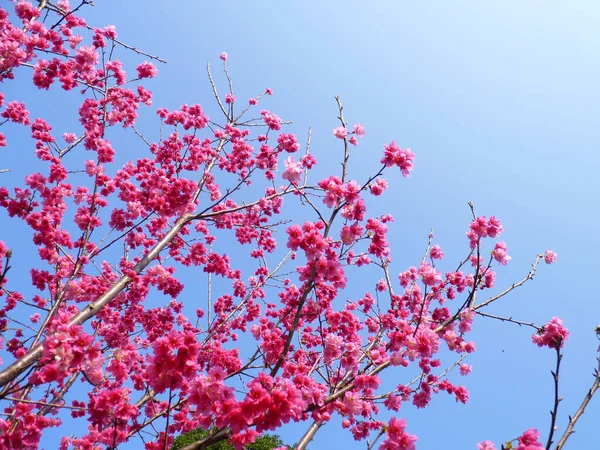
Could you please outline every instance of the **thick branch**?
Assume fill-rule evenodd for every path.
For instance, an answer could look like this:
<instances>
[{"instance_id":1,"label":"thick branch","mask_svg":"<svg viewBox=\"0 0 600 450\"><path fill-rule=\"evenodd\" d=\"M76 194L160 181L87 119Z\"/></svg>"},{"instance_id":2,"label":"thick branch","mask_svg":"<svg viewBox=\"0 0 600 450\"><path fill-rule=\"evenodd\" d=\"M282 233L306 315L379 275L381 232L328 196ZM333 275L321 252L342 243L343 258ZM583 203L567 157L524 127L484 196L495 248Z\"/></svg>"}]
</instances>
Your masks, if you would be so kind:
<instances>
[{"instance_id":1,"label":"thick branch","mask_svg":"<svg viewBox=\"0 0 600 450\"><path fill-rule=\"evenodd\" d=\"M314 437L318 430L322 427L323 423L314 421L297 445L295 450L304 450L306 447Z\"/></svg>"},{"instance_id":2,"label":"thick branch","mask_svg":"<svg viewBox=\"0 0 600 450\"><path fill-rule=\"evenodd\" d=\"M114 283L106 292L95 301L91 303L72 318L70 322L71 325L80 325L94 316L124 290L132 280L127 276L122 276L119 280ZM27 353L12 364L0 372L0 388L13 381L20 374L40 359L43 352L43 340L36 345ZM185 215L176 222L171 229L143 259L134 266L133 270L136 274L140 274L178 234L186 223L193 219L191 215Z\"/></svg>"}]
</instances>

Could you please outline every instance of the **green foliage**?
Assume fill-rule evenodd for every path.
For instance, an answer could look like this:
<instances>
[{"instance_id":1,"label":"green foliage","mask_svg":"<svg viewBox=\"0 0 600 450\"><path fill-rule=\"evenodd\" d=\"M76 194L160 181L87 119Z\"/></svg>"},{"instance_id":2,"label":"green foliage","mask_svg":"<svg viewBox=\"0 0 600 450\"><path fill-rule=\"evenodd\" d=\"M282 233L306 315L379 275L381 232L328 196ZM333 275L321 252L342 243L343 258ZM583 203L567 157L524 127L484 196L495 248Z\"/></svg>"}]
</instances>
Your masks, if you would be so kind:
<instances>
[{"instance_id":1,"label":"green foliage","mask_svg":"<svg viewBox=\"0 0 600 450\"><path fill-rule=\"evenodd\" d=\"M198 428L175 438L171 447L171 450L179 450L206 437L210 434L208 430ZM266 434L261 436L253 443L245 447L248 450L270 450L284 445L279 436ZM234 446L227 441L222 441L211 445L207 448L210 450L235 450ZM292 450L292 447L285 445L290 450Z\"/></svg>"}]
</instances>

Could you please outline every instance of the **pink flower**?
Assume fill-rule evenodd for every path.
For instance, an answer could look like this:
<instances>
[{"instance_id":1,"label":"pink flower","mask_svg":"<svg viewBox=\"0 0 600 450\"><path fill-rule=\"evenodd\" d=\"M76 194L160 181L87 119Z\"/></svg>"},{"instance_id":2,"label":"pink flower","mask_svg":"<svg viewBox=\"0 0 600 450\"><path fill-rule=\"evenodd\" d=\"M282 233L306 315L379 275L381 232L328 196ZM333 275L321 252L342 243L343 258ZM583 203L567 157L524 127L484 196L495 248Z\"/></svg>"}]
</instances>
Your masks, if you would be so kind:
<instances>
[{"instance_id":1,"label":"pink flower","mask_svg":"<svg viewBox=\"0 0 600 450\"><path fill-rule=\"evenodd\" d=\"M223 62L227 61L228 56L226 52L222 52L219 57Z\"/></svg>"},{"instance_id":2,"label":"pink flower","mask_svg":"<svg viewBox=\"0 0 600 450\"><path fill-rule=\"evenodd\" d=\"M333 334L328 334L324 341L323 357L326 363L330 363L341 356L343 351L344 340L341 336Z\"/></svg>"},{"instance_id":3,"label":"pink flower","mask_svg":"<svg viewBox=\"0 0 600 450\"><path fill-rule=\"evenodd\" d=\"M353 130L354 134L355 134L358 136L363 137L365 134L365 130L364 126L358 123L354 125Z\"/></svg>"},{"instance_id":4,"label":"pink flower","mask_svg":"<svg viewBox=\"0 0 600 450\"><path fill-rule=\"evenodd\" d=\"M442 281L440 272L434 268L428 263L422 263L419 268L418 273L422 278L423 283L428 286L434 286L438 284Z\"/></svg>"},{"instance_id":5,"label":"pink flower","mask_svg":"<svg viewBox=\"0 0 600 450\"><path fill-rule=\"evenodd\" d=\"M544 450L543 443L539 442L540 434L537 429L531 428L526 431L522 436L518 437L519 444L515 450Z\"/></svg>"},{"instance_id":6,"label":"pink flower","mask_svg":"<svg viewBox=\"0 0 600 450\"><path fill-rule=\"evenodd\" d=\"M387 436L379 448L382 450L415 450L415 442L417 441L417 437L409 434L405 432L406 420L402 419L391 418L387 427Z\"/></svg>"},{"instance_id":7,"label":"pink flower","mask_svg":"<svg viewBox=\"0 0 600 450\"><path fill-rule=\"evenodd\" d=\"M347 137L348 133L346 129L343 127L342 126L335 128L333 131L334 136L339 139L343 139Z\"/></svg>"},{"instance_id":8,"label":"pink flower","mask_svg":"<svg viewBox=\"0 0 600 450\"><path fill-rule=\"evenodd\" d=\"M301 176L303 172L302 166L300 162L295 161L291 155L284 163L286 169L281 177L286 180L295 185L299 184L301 180Z\"/></svg>"},{"instance_id":9,"label":"pink flower","mask_svg":"<svg viewBox=\"0 0 600 450\"><path fill-rule=\"evenodd\" d=\"M6 105L6 109L2 112L1 116L15 123L19 123L25 125L30 125L29 113L24 103L16 101L12 101Z\"/></svg>"},{"instance_id":10,"label":"pink flower","mask_svg":"<svg viewBox=\"0 0 600 450\"><path fill-rule=\"evenodd\" d=\"M493 442L488 440L478 443L477 446L478 450L496 450L496 448Z\"/></svg>"},{"instance_id":11,"label":"pink flower","mask_svg":"<svg viewBox=\"0 0 600 450\"><path fill-rule=\"evenodd\" d=\"M552 348L563 347L566 340L570 333L563 325L563 321L557 317L553 317L550 322L541 328L537 333L532 336L533 343L537 344L539 348L545 346Z\"/></svg>"},{"instance_id":12,"label":"pink flower","mask_svg":"<svg viewBox=\"0 0 600 450\"><path fill-rule=\"evenodd\" d=\"M248 101L249 105L257 105L258 101L256 98L250 98Z\"/></svg>"},{"instance_id":13,"label":"pink flower","mask_svg":"<svg viewBox=\"0 0 600 450\"><path fill-rule=\"evenodd\" d=\"M355 136L353 136L349 139L349 143L355 146L359 145L358 144L358 142Z\"/></svg>"},{"instance_id":14,"label":"pink flower","mask_svg":"<svg viewBox=\"0 0 600 450\"><path fill-rule=\"evenodd\" d=\"M331 176L318 182L318 186L324 190L325 194L323 201L330 208L336 205L342 196L343 195L342 182L337 176L331 175Z\"/></svg>"},{"instance_id":15,"label":"pink flower","mask_svg":"<svg viewBox=\"0 0 600 450\"><path fill-rule=\"evenodd\" d=\"M309 169L310 169L317 163L316 159L313 155L309 154L306 154L301 157L301 162L303 167Z\"/></svg>"},{"instance_id":16,"label":"pink flower","mask_svg":"<svg viewBox=\"0 0 600 450\"><path fill-rule=\"evenodd\" d=\"M76 141L77 138L75 134L73 133L63 133L63 135L62 136L66 143L71 144Z\"/></svg>"},{"instance_id":17,"label":"pink flower","mask_svg":"<svg viewBox=\"0 0 600 450\"><path fill-rule=\"evenodd\" d=\"M106 26L105 26L101 33L107 38L111 39L115 39L117 38L117 34L116 29L114 26L110 25Z\"/></svg>"},{"instance_id":18,"label":"pink flower","mask_svg":"<svg viewBox=\"0 0 600 450\"><path fill-rule=\"evenodd\" d=\"M363 227L357 222L350 226L346 225L342 227L340 235L342 242L346 245L350 245L354 243L361 235L363 231Z\"/></svg>"},{"instance_id":19,"label":"pink flower","mask_svg":"<svg viewBox=\"0 0 600 450\"><path fill-rule=\"evenodd\" d=\"M377 178L371 186L370 189L370 193L375 196L379 196L380 195L384 192L388 185L387 180L386 180L382 178Z\"/></svg>"},{"instance_id":20,"label":"pink flower","mask_svg":"<svg viewBox=\"0 0 600 450\"><path fill-rule=\"evenodd\" d=\"M403 150L393 141L388 145L384 145L384 156L380 162L387 167L395 166L399 167L403 176L407 177L414 168L413 161L415 157L414 153L408 148Z\"/></svg>"},{"instance_id":21,"label":"pink flower","mask_svg":"<svg viewBox=\"0 0 600 450\"><path fill-rule=\"evenodd\" d=\"M225 97L225 99L226 103L230 104L234 102L235 102L235 96L231 93L227 93Z\"/></svg>"},{"instance_id":22,"label":"pink flower","mask_svg":"<svg viewBox=\"0 0 600 450\"><path fill-rule=\"evenodd\" d=\"M502 224L501 223L495 216L491 216L488 222L487 233L491 238L496 238L503 230Z\"/></svg>"},{"instance_id":23,"label":"pink flower","mask_svg":"<svg viewBox=\"0 0 600 450\"><path fill-rule=\"evenodd\" d=\"M505 242L497 242L494 249L492 252L492 257L502 265L507 265L508 261L513 258L508 255L506 246Z\"/></svg>"},{"instance_id":24,"label":"pink flower","mask_svg":"<svg viewBox=\"0 0 600 450\"><path fill-rule=\"evenodd\" d=\"M19 1L15 6L15 12L19 18L23 20L24 23L29 22L36 18L40 15L40 11L30 3L23 1Z\"/></svg>"},{"instance_id":25,"label":"pink flower","mask_svg":"<svg viewBox=\"0 0 600 450\"><path fill-rule=\"evenodd\" d=\"M263 117L264 122L268 125L271 130L280 130L281 128L281 120L279 117L272 113L266 110L262 110L261 112L261 116Z\"/></svg>"},{"instance_id":26,"label":"pink flower","mask_svg":"<svg viewBox=\"0 0 600 450\"><path fill-rule=\"evenodd\" d=\"M341 188L344 199L348 204L354 204L359 198L361 187L356 181L352 180L347 183L343 184Z\"/></svg>"},{"instance_id":27,"label":"pink flower","mask_svg":"<svg viewBox=\"0 0 600 450\"><path fill-rule=\"evenodd\" d=\"M469 308L467 308L460 313L459 331L462 333L466 333L471 331L471 327L474 319L476 315L475 311Z\"/></svg>"},{"instance_id":28,"label":"pink flower","mask_svg":"<svg viewBox=\"0 0 600 450\"><path fill-rule=\"evenodd\" d=\"M151 78L155 77L158 73L158 71L152 63L145 61L144 62L137 66L138 79L139 77L140 79L147 78Z\"/></svg>"},{"instance_id":29,"label":"pink flower","mask_svg":"<svg viewBox=\"0 0 600 450\"><path fill-rule=\"evenodd\" d=\"M460 374L464 376L468 375L472 371L472 367L470 365L466 364L461 364L460 367Z\"/></svg>"},{"instance_id":30,"label":"pink flower","mask_svg":"<svg viewBox=\"0 0 600 450\"><path fill-rule=\"evenodd\" d=\"M272 89L270 88L266 88L265 93L268 95L272 95L273 93Z\"/></svg>"},{"instance_id":31,"label":"pink flower","mask_svg":"<svg viewBox=\"0 0 600 450\"><path fill-rule=\"evenodd\" d=\"M376 285L376 289L378 292L382 292L387 291L388 287L388 286L385 280L384 279L380 279L377 283Z\"/></svg>"},{"instance_id":32,"label":"pink flower","mask_svg":"<svg viewBox=\"0 0 600 450\"><path fill-rule=\"evenodd\" d=\"M502 232L503 228L501 222L493 216L489 218L489 222L485 216L480 216L471 222L469 231L467 235L470 241L470 245L472 249L477 245L478 238L490 237L495 238Z\"/></svg>"},{"instance_id":33,"label":"pink flower","mask_svg":"<svg viewBox=\"0 0 600 450\"><path fill-rule=\"evenodd\" d=\"M551 250L549 249L545 252L544 256L544 260L546 264L551 264L555 262L556 262L557 256L557 254Z\"/></svg>"},{"instance_id":34,"label":"pink flower","mask_svg":"<svg viewBox=\"0 0 600 450\"><path fill-rule=\"evenodd\" d=\"M294 134L285 134L283 133L278 136L277 141L281 149L289 153L294 153L301 147L297 140Z\"/></svg>"},{"instance_id":35,"label":"pink flower","mask_svg":"<svg viewBox=\"0 0 600 450\"><path fill-rule=\"evenodd\" d=\"M35 324L36 323L38 323L41 317L40 313L36 313L30 316L30 321Z\"/></svg>"},{"instance_id":36,"label":"pink flower","mask_svg":"<svg viewBox=\"0 0 600 450\"><path fill-rule=\"evenodd\" d=\"M444 254L439 245L435 245L431 248L430 255L432 259L439 259L439 260L443 259L444 255Z\"/></svg>"}]
</instances>

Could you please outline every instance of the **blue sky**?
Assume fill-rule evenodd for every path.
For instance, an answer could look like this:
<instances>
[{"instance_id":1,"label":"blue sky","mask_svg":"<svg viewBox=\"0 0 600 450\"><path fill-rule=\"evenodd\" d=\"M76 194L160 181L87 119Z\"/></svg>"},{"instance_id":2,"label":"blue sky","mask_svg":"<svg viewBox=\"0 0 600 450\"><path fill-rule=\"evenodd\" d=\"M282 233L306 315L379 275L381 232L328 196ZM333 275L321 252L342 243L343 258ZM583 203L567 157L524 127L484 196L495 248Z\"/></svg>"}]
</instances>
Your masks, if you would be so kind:
<instances>
[{"instance_id":1,"label":"blue sky","mask_svg":"<svg viewBox=\"0 0 600 450\"><path fill-rule=\"evenodd\" d=\"M589 387L598 343L592 329L600 323L600 303L596 296L598 213L600 154L600 64L598 60L600 4L590 1L460 1L198 2L100 1L85 13L91 25L115 24L123 41L169 60L152 84L155 106L174 108L183 103L199 103L217 115L204 67L209 60L217 69L219 53L226 50L237 98L246 99L271 86L275 93L264 106L293 123L290 129L303 139L309 126L313 129L312 147L322 165L336 161L334 152L340 148L330 131L338 125L335 95L341 95L347 120L364 124L368 134L357 149L355 178L365 177L378 167L382 145L392 140L416 152L416 168L410 179L389 175L390 191L379 207L391 211L397 219L390 232L395 273L419 262L432 226L450 267L465 255L470 212L466 202L473 201L478 214L501 218L512 262L498 273L497 286L507 286L525 276L536 254L552 247L560 256L556 265L541 267L533 282L518 290L492 309L496 313L542 324L557 314L571 331L563 359L559 436ZM535 426L546 436L552 399L553 352L532 346L529 330L481 319L476 322L474 335L479 349L469 360L474 372L463 380L471 391L471 401L463 406L440 394L427 409L416 411L406 404L401 411L409 421L408 430L419 436L418 449L450 448L469 449L486 438L499 444ZM578 425L567 449L593 449L600 438L594 419L600 414L600 400L595 399ZM365 448L335 423L321 429L310 449ZM24 97L37 103L40 115L53 109L53 93L27 92ZM2 86L8 98L23 98L19 80ZM288 443L298 440L302 427L290 426L279 433ZM18 169L19 155L3 151L2 166ZM7 218L2 214L0 224L4 228ZM407 382L398 371L397 382Z\"/></svg>"}]
</instances>

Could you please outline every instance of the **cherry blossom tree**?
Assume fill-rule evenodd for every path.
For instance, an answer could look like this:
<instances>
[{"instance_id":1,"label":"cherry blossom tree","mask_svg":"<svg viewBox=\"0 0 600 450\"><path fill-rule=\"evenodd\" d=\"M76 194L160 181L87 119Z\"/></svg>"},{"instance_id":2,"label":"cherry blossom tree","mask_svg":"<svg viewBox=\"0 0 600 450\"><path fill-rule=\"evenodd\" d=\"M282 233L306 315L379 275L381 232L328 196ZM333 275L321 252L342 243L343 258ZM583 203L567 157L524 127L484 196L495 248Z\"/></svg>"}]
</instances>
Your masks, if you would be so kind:
<instances>
[{"instance_id":1,"label":"cherry blossom tree","mask_svg":"<svg viewBox=\"0 0 600 450\"><path fill-rule=\"evenodd\" d=\"M478 215L473 204L467 212L464 254L446 256L431 232L421 259L413 267L392 269L392 255L387 236L393 216L371 212L369 199L385 194L387 177L410 176L416 154L393 141L382 145L379 170L367 176L351 163L366 129L347 118L340 98L336 98L340 117L331 137L339 149L341 163L324 178L314 179L319 156L311 151L311 132L303 140L286 130L287 123L263 105L273 93L269 88L243 102L234 91L225 53L221 54L222 77L215 79L209 64L207 74L221 116L209 118L200 104L183 105L176 111L158 107L153 137L137 129L138 115L151 111L152 95L147 82L157 75L162 59L120 41L114 27L95 28L83 19L88 0L72 8L68 1L30 3L19 0L10 12L0 8L0 72L4 93L0 93L0 147L17 152L17 135L25 130L32 136L28 144L18 143L24 162L22 167L1 167L21 175L16 186L0 184L3 230L0 246L0 369L0 448L39 448L49 427L62 430L61 449L117 448L128 441L150 450L169 449L175 436L200 428L211 431L184 449L201 449L227 439L239 449L293 421L307 424L295 448L304 450L318 431L337 415L356 440L365 442L368 449L415 449L417 440L399 410L404 402L425 409L435 394L445 393L466 404L468 388L450 381L452 371L467 375L471 369L464 359L477 348L469 336L476 317L486 317L532 328L533 343L556 352L554 403L547 438L534 428L504 443L481 442L473 448L562 449L599 385L598 369L580 407L562 428L558 424L561 352L570 334L556 316L543 326L489 313L487 308L532 279L540 263L554 263L557 255L550 250L534 255L531 270L519 280L497 283L508 287L495 290L497 272L511 260L499 218ZM34 117L10 85L14 77L29 77L40 95L78 97L77 111L56 105L60 112L78 117L78 129L54 130L52 117ZM12 256L33 246L37 255L28 277L21 267L11 267ZM124 149L114 137L120 127L135 135L138 146ZM118 50L140 57L135 71L116 58ZM28 228L31 242L16 238L10 229ZM194 273L195 283L184 290L181 273ZM349 278L360 279L361 291L347 288Z\"/></svg>"}]
</instances>

